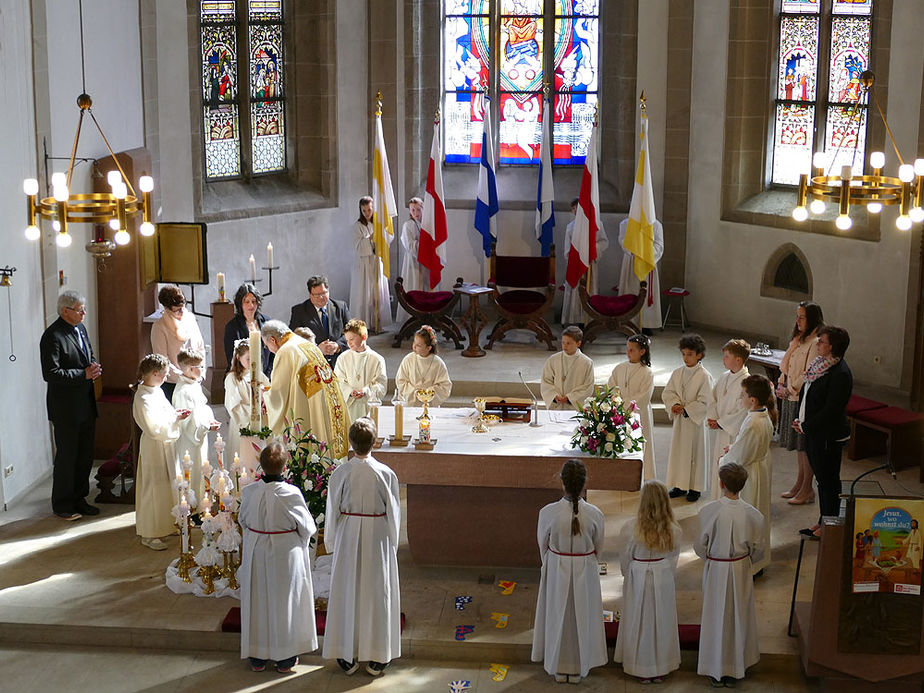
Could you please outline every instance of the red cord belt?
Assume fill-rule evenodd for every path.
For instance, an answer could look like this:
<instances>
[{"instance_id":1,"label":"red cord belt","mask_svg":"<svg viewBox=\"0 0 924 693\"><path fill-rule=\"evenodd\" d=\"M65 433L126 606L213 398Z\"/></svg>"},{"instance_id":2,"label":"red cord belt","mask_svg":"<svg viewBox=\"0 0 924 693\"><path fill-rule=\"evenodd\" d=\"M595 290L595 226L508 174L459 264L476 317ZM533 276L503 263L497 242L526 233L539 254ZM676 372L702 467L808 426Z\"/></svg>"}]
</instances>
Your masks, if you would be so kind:
<instances>
[{"instance_id":1,"label":"red cord belt","mask_svg":"<svg viewBox=\"0 0 924 693\"><path fill-rule=\"evenodd\" d=\"M664 560L663 557L646 559L638 558L633 555L632 558L633 561L642 562L656 562Z\"/></svg>"},{"instance_id":2,"label":"red cord belt","mask_svg":"<svg viewBox=\"0 0 924 693\"><path fill-rule=\"evenodd\" d=\"M386 513L371 514L357 513L341 512L341 514L346 516L369 517L384 517Z\"/></svg>"},{"instance_id":3,"label":"red cord belt","mask_svg":"<svg viewBox=\"0 0 924 693\"><path fill-rule=\"evenodd\" d=\"M593 551L585 553L563 553L556 551L553 549L549 548L549 552L550 551L555 554L560 556L573 557L580 557L592 555L596 555L596 551Z\"/></svg>"},{"instance_id":4,"label":"red cord belt","mask_svg":"<svg viewBox=\"0 0 924 693\"><path fill-rule=\"evenodd\" d=\"M258 534L268 535L272 535L292 533L297 532L297 529L292 529L277 531L263 531L247 527L248 530Z\"/></svg>"},{"instance_id":5,"label":"red cord belt","mask_svg":"<svg viewBox=\"0 0 924 693\"><path fill-rule=\"evenodd\" d=\"M736 562L744 559L749 557L750 553L738 557L730 558L718 558L706 555L708 560L719 562Z\"/></svg>"}]
</instances>

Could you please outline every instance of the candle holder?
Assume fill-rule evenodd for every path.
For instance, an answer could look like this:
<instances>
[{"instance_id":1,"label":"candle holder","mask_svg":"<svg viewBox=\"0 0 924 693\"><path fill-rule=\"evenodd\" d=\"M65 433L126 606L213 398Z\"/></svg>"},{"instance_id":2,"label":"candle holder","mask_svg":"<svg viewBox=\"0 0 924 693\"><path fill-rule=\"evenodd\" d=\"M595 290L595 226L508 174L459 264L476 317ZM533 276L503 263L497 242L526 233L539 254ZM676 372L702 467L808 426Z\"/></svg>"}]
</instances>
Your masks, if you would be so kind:
<instances>
[{"instance_id":1,"label":"candle holder","mask_svg":"<svg viewBox=\"0 0 924 693\"><path fill-rule=\"evenodd\" d=\"M471 429L473 433L487 433L488 429L484 420L484 412L486 408L486 398L482 397L477 397L472 400L478 415L478 423Z\"/></svg>"},{"instance_id":2,"label":"candle holder","mask_svg":"<svg viewBox=\"0 0 924 693\"><path fill-rule=\"evenodd\" d=\"M389 435L388 440L389 446L402 447L408 446L413 436L408 435L404 435L399 438L394 435Z\"/></svg>"},{"instance_id":3,"label":"candle holder","mask_svg":"<svg viewBox=\"0 0 924 693\"><path fill-rule=\"evenodd\" d=\"M221 574L221 570L215 565L208 565L206 566L200 566L197 572L198 577L203 581L204 585L203 594L210 595L215 592L215 587L214 582L216 578L220 578Z\"/></svg>"},{"instance_id":4,"label":"candle holder","mask_svg":"<svg viewBox=\"0 0 924 693\"><path fill-rule=\"evenodd\" d=\"M268 290L262 293L263 298L264 297L272 295L273 289L273 272L281 268L279 266L271 266L269 267L265 266L260 269L267 272L268 276ZM258 282L262 281L262 279L257 279Z\"/></svg>"},{"instance_id":5,"label":"candle holder","mask_svg":"<svg viewBox=\"0 0 924 693\"><path fill-rule=\"evenodd\" d=\"M224 564L221 570L221 577L227 580L227 585L230 590L238 589L240 586L236 578L237 564L234 557L235 552L222 552L223 556Z\"/></svg>"},{"instance_id":6,"label":"candle holder","mask_svg":"<svg viewBox=\"0 0 924 693\"><path fill-rule=\"evenodd\" d=\"M190 570L196 566L192 551L184 553L181 552L177 566L177 574L180 579L187 583L191 583L192 579L190 575Z\"/></svg>"}]
</instances>

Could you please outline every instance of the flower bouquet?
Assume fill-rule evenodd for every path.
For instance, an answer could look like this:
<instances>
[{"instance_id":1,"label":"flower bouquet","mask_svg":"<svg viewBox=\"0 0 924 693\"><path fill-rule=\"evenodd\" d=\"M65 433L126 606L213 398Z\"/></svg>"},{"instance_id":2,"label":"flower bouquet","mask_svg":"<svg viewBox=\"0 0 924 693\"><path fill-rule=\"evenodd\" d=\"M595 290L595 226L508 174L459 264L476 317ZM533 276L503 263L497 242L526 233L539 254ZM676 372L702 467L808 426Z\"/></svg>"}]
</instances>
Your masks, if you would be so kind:
<instances>
[{"instance_id":1,"label":"flower bouquet","mask_svg":"<svg viewBox=\"0 0 924 693\"><path fill-rule=\"evenodd\" d=\"M617 458L623 453L641 451L645 440L642 434L638 408L634 400L626 404L617 392L607 387L586 399L580 412L575 415L578 425L572 436L571 443L572 447L595 456L610 458Z\"/></svg>"},{"instance_id":2,"label":"flower bouquet","mask_svg":"<svg viewBox=\"0 0 924 693\"><path fill-rule=\"evenodd\" d=\"M329 456L327 443L320 440L308 430L302 430L300 419L285 427L282 441L291 455L285 480L299 489L319 530L324 526L329 478L336 466L336 461Z\"/></svg>"}]
</instances>

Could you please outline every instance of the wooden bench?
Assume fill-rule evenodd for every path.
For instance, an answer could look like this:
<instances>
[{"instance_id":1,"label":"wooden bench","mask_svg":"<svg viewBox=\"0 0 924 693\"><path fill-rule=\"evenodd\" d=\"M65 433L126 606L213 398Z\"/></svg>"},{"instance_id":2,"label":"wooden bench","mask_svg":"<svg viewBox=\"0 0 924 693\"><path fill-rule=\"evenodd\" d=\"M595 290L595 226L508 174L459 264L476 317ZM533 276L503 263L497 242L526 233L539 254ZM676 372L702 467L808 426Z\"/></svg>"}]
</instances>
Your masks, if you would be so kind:
<instances>
[{"instance_id":1,"label":"wooden bench","mask_svg":"<svg viewBox=\"0 0 924 693\"><path fill-rule=\"evenodd\" d=\"M849 459L858 459L878 454L885 454L887 462L897 469L922 464L922 438L924 438L924 415L894 406L882 406L858 411L850 418L851 426L851 440L848 449L852 448L853 456ZM924 479L924 465L922 465L922 479Z\"/></svg>"}]
</instances>

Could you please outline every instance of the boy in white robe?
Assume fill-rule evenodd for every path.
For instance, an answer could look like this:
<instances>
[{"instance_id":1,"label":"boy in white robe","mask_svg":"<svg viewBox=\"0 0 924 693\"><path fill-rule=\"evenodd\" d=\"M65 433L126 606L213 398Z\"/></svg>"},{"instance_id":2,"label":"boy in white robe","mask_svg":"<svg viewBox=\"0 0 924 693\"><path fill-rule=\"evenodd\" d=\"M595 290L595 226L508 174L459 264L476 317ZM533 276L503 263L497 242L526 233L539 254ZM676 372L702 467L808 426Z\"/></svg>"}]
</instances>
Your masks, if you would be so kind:
<instances>
[{"instance_id":1,"label":"boy in white robe","mask_svg":"<svg viewBox=\"0 0 924 693\"><path fill-rule=\"evenodd\" d=\"M138 369L138 383L132 406L134 420L141 430L135 482L136 494L136 532L141 538L142 545L156 551L165 550L168 546L160 539L174 532L174 520L170 509L179 501L172 485L180 471L175 444L180 434L179 423L191 414L190 409L176 410L167 399L161 387L167 376L170 363L164 355L152 354L143 358Z\"/></svg>"},{"instance_id":2,"label":"boy in white robe","mask_svg":"<svg viewBox=\"0 0 924 693\"><path fill-rule=\"evenodd\" d=\"M738 497L747 480L747 470L735 463L721 466L719 474L724 496L703 506L699 511L700 528L693 545L694 551L705 563L702 582L703 602L697 673L710 677L714 686L733 686L736 679L744 678L747 668L758 662L760 658L756 612L750 561L760 561L765 548L762 543L764 518L759 511Z\"/></svg>"},{"instance_id":3,"label":"boy in white robe","mask_svg":"<svg viewBox=\"0 0 924 693\"><path fill-rule=\"evenodd\" d=\"M429 270L418 261L419 239L423 208L423 201L417 197L412 197L408 202L408 207L410 218L402 226L399 236L403 253L401 260L401 275L405 291L429 291ZM397 323L401 324L411 316L402 307L398 306L397 311Z\"/></svg>"},{"instance_id":4,"label":"boy in white robe","mask_svg":"<svg viewBox=\"0 0 924 693\"><path fill-rule=\"evenodd\" d=\"M707 409L707 425L711 433L707 433L707 441L712 440L709 468L711 498L716 501L722 494L718 481L719 460L738 435L739 430L747 412L741 399L741 382L750 375L745 364L750 353L750 346L745 340L734 339L727 342L723 347L723 364L727 370L716 380Z\"/></svg>"},{"instance_id":5,"label":"boy in white robe","mask_svg":"<svg viewBox=\"0 0 924 693\"><path fill-rule=\"evenodd\" d=\"M542 568L533 634L531 659L536 662L543 661L544 669L559 682L579 683L591 668L606 664L607 656L602 613L602 599L597 557L604 544L605 519L601 510L581 499L586 479L586 469L579 460L570 460L564 464L560 475L565 497L540 509L537 532Z\"/></svg>"},{"instance_id":6,"label":"boy in white robe","mask_svg":"<svg viewBox=\"0 0 924 693\"><path fill-rule=\"evenodd\" d=\"M370 418L360 418L350 426L349 439L355 456L338 466L330 477L326 509L325 546L332 555L331 586L322 656L326 659L335 659L347 676L357 672L360 661L367 661L366 671L373 677L381 676L389 662L401 655L400 596L397 555L400 521L399 481L393 471L369 456L377 434L375 425Z\"/></svg>"},{"instance_id":7,"label":"boy in white robe","mask_svg":"<svg viewBox=\"0 0 924 693\"><path fill-rule=\"evenodd\" d=\"M336 363L334 372L338 379L340 387L352 421L368 415L368 404L370 400L383 398L387 387L386 366L384 358L366 344L368 334L365 322L358 319L352 319L345 325L344 334L349 350L341 354Z\"/></svg>"},{"instance_id":8,"label":"boy in white robe","mask_svg":"<svg viewBox=\"0 0 924 693\"><path fill-rule=\"evenodd\" d=\"M724 456L720 459L719 464L736 463L744 467L748 474L748 482L740 493L741 499L756 508L764 517L762 543L765 549L761 560L752 558L752 570L755 576L759 576L770 562L771 540L770 516L771 496L771 462L770 445L777 419L775 394L772 383L765 376L753 375L745 379L739 389L739 397L747 413L736 438Z\"/></svg>"},{"instance_id":9,"label":"boy in white robe","mask_svg":"<svg viewBox=\"0 0 924 693\"><path fill-rule=\"evenodd\" d=\"M684 364L673 372L662 394L662 400L673 423L673 429L666 484L671 488L670 497L675 498L685 495L688 502L698 501L706 483L706 470L705 419L713 385L712 377L701 364L706 348L703 339L697 334L686 334L678 341Z\"/></svg>"},{"instance_id":10,"label":"boy in white robe","mask_svg":"<svg viewBox=\"0 0 924 693\"><path fill-rule=\"evenodd\" d=\"M562 351L551 356L544 365L540 384L541 395L548 409L580 411L585 399L593 395L594 387L594 372L593 361L579 350L583 339L582 329L572 325L564 329L561 337Z\"/></svg>"},{"instance_id":11,"label":"boy in white robe","mask_svg":"<svg viewBox=\"0 0 924 693\"><path fill-rule=\"evenodd\" d=\"M238 573L241 585L241 658L249 657L253 671L264 671L267 660L274 660L279 673L289 673L298 662L298 654L314 651L318 646L314 613L314 599L308 546L317 529L300 490L283 479L288 453L281 442L271 442L261 453L259 461L265 475L258 481L242 488L239 521L243 531L242 560Z\"/></svg>"},{"instance_id":12,"label":"boy in white robe","mask_svg":"<svg viewBox=\"0 0 924 693\"><path fill-rule=\"evenodd\" d=\"M183 460L185 453L189 453L192 466L190 473L190 489L194 492L197 502L201 501L204 488L202 469L203 460L209 460L208 432L219 430L220 424L215 418L201 385L204 354L200 351L184 348L177 355L177 364L181 371L172 399L173 408L191 410L192 414L180 423L180 436L176 444L179 459Z\"/></svg>"},{"instance_id":13,"label":"boy in white robe","mask_svg":"<svg viewBox=\"0 0 924 693\"><path fill-rule=\"evenodd\" d=\"M396 390L410 407L420 405L415 393L420 389L433 389L435 393L431 405L440 406L451 394L452 385L445 362L437 355L437 342L435 330L428 325L424 325L415 333L412 345L412 351L401 362L395 377Z\"/></svg>"},{"instance_id":14,"label":"boy in white robe","mask_svg":"<svg viewBox=\"0 0 924 693\"><path fill-rule=\"evenodd\" d=\"M636 401L641 423L642 433L645 438L643 456L643 480L654 479L656 475L653 433L653 414L651 403L654 387L650 356L650 341L646 335L638 334L627 339L626 349L628 360L615 366L608 381L608 387L617 389L624 402Z\"/></svg>"},{"instance_id":15,"label":"boy in white robe","mask_svg":"<svg viewBox=\"0 0 924 693\"><path fill-rule=\"evenodd\" d=\"M585 325L587 318L581 304L580 295L577 287L573 288L565 281L563 287L563 298L561 320L561 324L565 326L576 324ZM592 296L598 293L598 262L609 245L607 234L601 230L597 235L596 240L597 261L592 264L588 288L588 294ZM570 249L573 235L574 221L573 217L566 227L564 238L564 245L566 256ZM572 218L576 213L579 200L575 197L571 203Z\"/></svg>"}]
</instances>

